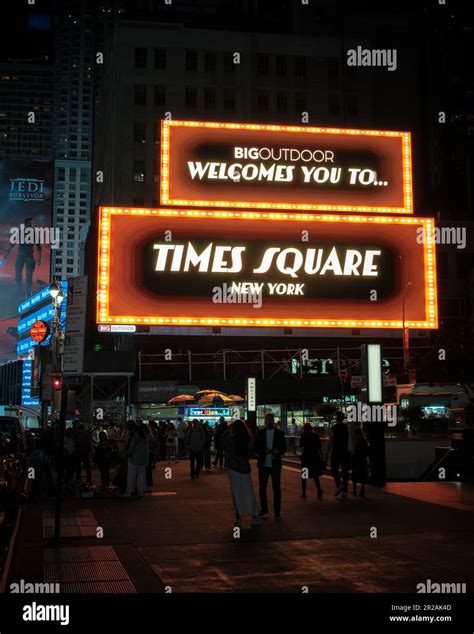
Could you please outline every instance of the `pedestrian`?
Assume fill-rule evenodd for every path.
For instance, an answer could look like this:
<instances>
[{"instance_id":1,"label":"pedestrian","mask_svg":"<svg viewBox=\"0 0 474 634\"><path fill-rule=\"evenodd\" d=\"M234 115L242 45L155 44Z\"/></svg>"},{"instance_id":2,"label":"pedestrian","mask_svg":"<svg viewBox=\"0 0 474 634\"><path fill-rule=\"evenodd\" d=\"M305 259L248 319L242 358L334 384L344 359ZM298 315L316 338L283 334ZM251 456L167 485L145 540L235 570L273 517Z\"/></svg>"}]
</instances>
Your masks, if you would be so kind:
<instances>
[{"instance_id":1,"label":"pedestrian","mask_svg":"<svg viewBox=\"0 0 474 634\"><path fill-rule=\"evenodd\" d=\"M257 461L259 480L259 492L261 509L259 517L268 517L268 507L267 490L268 480L271 476L272 481L274 514L277 521L281 520L281 483L282 455L286 452L287 448L284 433L275 427L274 415L268 412L265 417L265 428L258 430L254 444L254 449L257 454Z\"/></svg>"},{"instance_id":2,"label":"pedestrian","mask_svg":"<svg viewBox=\"0 0 474 634\"><path fill-rule=\"evenodd\" d=\"M291 419L289 434L289 451L292 455L296 455L296 434L297 428L295 418Z\"/></svg>"},{"instance_id":3,"label":"pedestrian","mask_svg":"<svg viewBox=\"0 0 474 634\"><path fill-rule=\"evenodd\" d=\"M213 437L212 430L207 422L203 424L203 428L205 435L205 443L203 453L203 466L206 471L211 471L211 446Z\"/></svg>"},{"instance_id":4,"label":"pedestrian","mask_svg":"<svg viewBox=\"0 0 474 634\"><path fill-rule=\"evenodd\" d=\"M145 493L151 493L153 489L153 457L154 437L150 425L143 425L143 428L148 445L148 462L145 468Z\"/></svg>"},{"instance_id":5,"label":"pedestrian","mask_svg":"<svg viewBox=\"0 0 474 634\"><path fill-rule=\"evenodd\" d=\"M112 453L107 434L104 430L99 433L99 441L95 451L95 455L94 460L98 467L100 473L101 485L105 487L110 484L110 480L109 471L111 463L111 455Z\"/></svg>"},{"instance_id":6,"label":"pedestrian","mask_svg":"<svg viewBox=\"0 0 474 634\"><path fill-rule=\"evenodd\" d=\"M170 461L174 458L176 463L177 461L178 463L176 449L176 444L177 432L173 424L170 422L168 425L166 440L167 460Z\"/></svg>"},{"instance_id":7,"label":"pedestrian","mask_svg":"<svg viewBox=\"0 0 474 634\"><path fill-rule=\"evenodd\" d=\"M224 417L220 417L218 425L214 436L215 454L215 458L213 464L216 468L219 464L219 468L222 470L223 469L225 448L224 443L224 435L227 430L227 424Z\"/></svg>"},{"instance_id":8,"label":"pedestrian","mask_svg":"<svg viewBox=\"0 0 474 634\"><path fill-rule=\"evenodd\" d=\"M190 462L190 475L191 479L199 478L199 473L201 469L204 448L206 439L205 434L200 421L196 419L194 419L190 428L187 433L186 440L186 448L189 452Z\"/></svg>"},{"instance_id":9,"label":"pedestrian","mask_svg":"<svg viewBox=\"0 0 474 634\"><path fill-rule=\"evenodd\" d=\"M254 493L251 474L250 457L250 446L252 442L252 435L246 424L238 419L233 421L229 429L224 435L224 444L226 449L228 473L235 515L234 526L241 527L241 517L251 515L251 526L260 526L263 522L258 516L259 510Z\"/></svg>"},{"instance_id":10,"label":"pedestrian","mask_svg":"<svg viewBox=\"0 0 474 634\"><path fill-rule=\"evenodd\" d=\"M74 433L71 427L65 431L64 444L64 472L65 482L67 483L73 478L75 470L75 461L76 463L75 454L75 450Z\"/></svg>"},{"instance_id":11,"label":"pedestrian","mask_svg":"<svg viewBox=\"0 0 474 634\"><path fill-rule=\"evenodd\" d=\"M82 466L84 466L86 473L86 481L88 485L92 485L91 462L91 436L85 431L85 427L82 423L78 428L76 436L74 440L75 447L76 469L76 480L81 483L82 470Z\"/></svg>"},{"instance_id":12,"label":"pedestrian","mask_svg":"<svg viewBox=\"0 0 474 634\"><path fill-rule=\"evenodd\" d=\"M336 414L336 422L331 429L329 441L327 450L326 459L330 456L331 471L336 485L336 490L334 494L337 498L342 492L342 498L346 500L347 496L351 456L350 451L351 439L349 429L347 425L344 421L345 417L343 413L339 411ZM340 474L339 469L342 473L342 481Z\"/></svg>"},{"instance_id":13,"label":"pedestrian","mask_svg":"<svg viewBox=\"0 0 474 634\"><path fill-rule=\"evenodd\" d=\"M318 432L312 426L308 421L303 427L303 431L299 443L302 450L300 458L302 471L301 477L302 491L301 497L306 498L306 492L308 479L314 479L317 490L317 498L322 500L323 492L320 482L320 477L322 473L323 462L321 452L321 440Z\"/></svg>"},{"instance_id":14,"label":"pedestrian","mask_svg":"<svg viewBox=\"0 0 474 634\"><path fill-rule=\"evenodd\" d=\"M146 467L149 462L149 449L145 430L143 424L140 422L135 425L128 451L127 489L123 497L130 497L136 490L138 480L139 497L143 497L145 493L146 483Z\"/></svg>"},{"instance_id":15,"label":"pedestrian","mask_svg":"<svg viewBox=\"0 0 474 634\"><path fill-rule=\"evenodd\" d=\"M359 482L361 486L359 496L361 497L365 497L365 486L367 482L369 457L368 442L360 426L356 426L354 429L353 440L352 475L352 479L353 485L352 494L357 496L357 485Z\"/></svg>"},{"instance_id":16,"label":"pedestrian","mask_svg":"<svg viewBox=\"0 0 474 634\"><path fill-rule=\"evenodd\" d=\"M185 421L179 416L177 426L178 450L178 458L185 458L185 443L187 428Z\"/></svg>"}]
</instances>

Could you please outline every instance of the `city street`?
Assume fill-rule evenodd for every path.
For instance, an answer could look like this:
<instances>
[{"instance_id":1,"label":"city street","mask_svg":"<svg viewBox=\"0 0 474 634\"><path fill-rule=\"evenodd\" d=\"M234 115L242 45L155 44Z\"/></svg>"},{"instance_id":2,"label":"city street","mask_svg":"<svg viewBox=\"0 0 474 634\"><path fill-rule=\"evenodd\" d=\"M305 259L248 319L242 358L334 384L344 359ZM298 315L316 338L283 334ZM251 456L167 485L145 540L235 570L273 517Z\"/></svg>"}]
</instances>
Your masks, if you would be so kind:
<instances>
[{"instance_id":1,"label":"city street","mask_svg":"<svg viewBox=\"0 0 474 634\"><path fill-rule=\"evenodd\" d=\"M323 478L324 500L316 501L313 481L308 483L308 499L300 499L299 470L288 465L284 467L282 478L282 522L276 522L271 514L261 527L250 528L243 520L240 538L233 538L233 514L227 474L216 469L209 473L203 472L198 480L189 479L187 462L175 464L160 462L154 472L154 492L143 499L96 499L74 500L64 503L63 541L58 552L46 546L44 538L52 531L52 503L37 502L23 508L9 576L9 584L18 580L60 582L61 592L164 592L221 592L303 592L306 585L309 592L416 592L417 583L434 582L467 583L468 589L474 581L474 490L466 484L436 483L388 484L389 493L369 487L367 499L348 497L347 501L334 498L334 484L328 476ZM163 470L169 466L172 470L172 479L165 479ZM256 471L253 464L254 486L257 491Z\"/></svg>"}]
</instances>

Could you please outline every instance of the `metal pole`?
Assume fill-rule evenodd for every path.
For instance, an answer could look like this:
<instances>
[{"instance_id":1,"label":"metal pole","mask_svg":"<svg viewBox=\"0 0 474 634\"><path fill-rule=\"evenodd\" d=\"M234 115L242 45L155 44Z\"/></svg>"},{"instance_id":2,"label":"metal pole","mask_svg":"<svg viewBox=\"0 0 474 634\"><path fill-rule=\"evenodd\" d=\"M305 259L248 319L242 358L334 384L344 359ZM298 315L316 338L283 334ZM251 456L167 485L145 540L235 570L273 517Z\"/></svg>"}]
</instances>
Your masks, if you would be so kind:
<instances>
[{"instance_id":1,"label":"metal pole","mask_svg":"<svg viewBox=\"0 0 474 634\"><path fill-rule=\"evenodd\" d=\"M226 351L224 348L222 352L223 356L223 377L225 381L226 379Z\"/></svg>"},{"instance_id":2,"label":"metal pole","mask_svg":"<svg viewBox=\"0 0 474 634\"><path fill-rule=\"evenodd\" d=\"M265 352L262 348L261 353L261 371L262 379L265 379Z\"/></svg>"},{"instance_id":3,"label":"metal pole","mask_svg":"<svg viewBox=\"0 0 474 634\"><path fill-rule=\"evenodd\" d=\"M142 353L140 349L138 352L138 363L139 379L140 383L142 379L142 374L141 359Z\"/></svg>"},{"instance_id":4,"label":"metal pole","mask_svg":"<svg viewBox=\"0 0 474 634\"><path fill-rule=\"evenodd\" d=\"M55 512L54 539L54 544L58 545L60 541L61 511L62 501L62 493L64 474L64 445L65 427L66 415L67 393L67 387L62 386L61 391L61 405L59 421L59 428L57 454L56 467L57 476L56 489Z\"/></svg>"},{"instance_id":5,"label":"metal pole","mask_svg":"<svg viewBox=\"0 0 474 634\"><path fill-rule=\"evenodd\" d=\"M90 416L90 424L91 428L93 426L94 416L94 375L92 374L90 375L91 383L90 382L91 390L91 397Z\"/></svg>"},{"instance_id":6,"label":"metal pole","mask_svg":"<svg viewBox=\"0 0 474 634\"><path fill-rule=\"evenodd\" d=\"M191 350L188 350L188 378L191 382L192 378L192 355Z\"/></svg>"},{"instance_id":7,"label":"metal pole","mask_svg":"<svg viewBox=\"0 0 474 634\"><path fill-rule=\"evenodd\" d=\"M299 372L300 378L303 378L303 366L302 351L300 347L299 352Z\"/></svg>"}]
</instances>

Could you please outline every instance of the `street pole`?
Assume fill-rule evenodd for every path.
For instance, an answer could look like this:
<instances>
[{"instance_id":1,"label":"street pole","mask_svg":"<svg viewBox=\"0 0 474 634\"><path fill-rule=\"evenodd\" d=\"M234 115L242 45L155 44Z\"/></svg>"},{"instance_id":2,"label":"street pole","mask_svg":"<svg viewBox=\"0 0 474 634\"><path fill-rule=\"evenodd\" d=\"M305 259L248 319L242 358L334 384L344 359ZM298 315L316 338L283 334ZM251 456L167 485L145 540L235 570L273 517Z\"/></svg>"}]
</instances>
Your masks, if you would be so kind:
<instances>
[{"instance_id":1,"label":"street pole","mask_svg":"<svg viewBox=\"0 0 474 634\"><path fill-rule=\"evenodd\" d=\"M59 420L58 444L56 466L57 476L56 489L55 512L54 537L54 545L58 545L60 541L61 515L62 501L62 494L64 475L64 447L65 427L66 415L67 393L67 388L63 384L61 387L61 404Z\"/></svg>"}]
</instances>

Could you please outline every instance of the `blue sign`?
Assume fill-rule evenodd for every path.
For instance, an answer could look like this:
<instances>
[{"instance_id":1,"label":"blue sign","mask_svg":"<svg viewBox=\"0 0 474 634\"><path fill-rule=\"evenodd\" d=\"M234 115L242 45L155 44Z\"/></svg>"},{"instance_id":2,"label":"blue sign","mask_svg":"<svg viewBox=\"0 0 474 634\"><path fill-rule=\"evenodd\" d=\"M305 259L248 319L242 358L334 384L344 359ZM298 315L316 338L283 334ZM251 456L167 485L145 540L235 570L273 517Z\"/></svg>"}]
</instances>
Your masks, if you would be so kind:
<instances>
[{"instance_id":1,"label":"blue sign","mask_svg":"<svg viewBox=\"0 0 474 634\"><path fill-rule=\"evenodd\" d=\"M186 416L192 418L204 418L227 417L231 416L229 407L188 407L190 408L185 408Z\"/></svg>"},{"instance_id":2,"label":"blue sign","mask_svg":"<svg viewBox=\"0 0 474 634\"><path fill-rule=\"evenodd\" d=\"M39 397L35 397L31 396L32 368L33 363L31 359L27 359L23 361L22 370L22 382L21 401L22 405L39 405Z\"/></svg>"}]
</instances>

